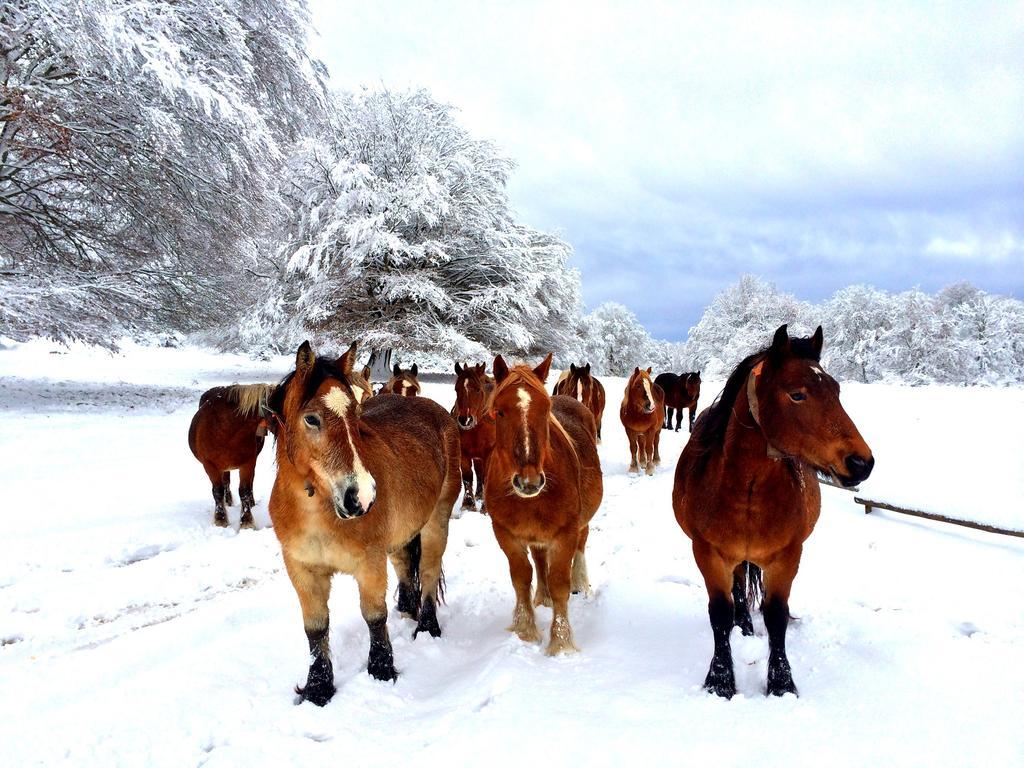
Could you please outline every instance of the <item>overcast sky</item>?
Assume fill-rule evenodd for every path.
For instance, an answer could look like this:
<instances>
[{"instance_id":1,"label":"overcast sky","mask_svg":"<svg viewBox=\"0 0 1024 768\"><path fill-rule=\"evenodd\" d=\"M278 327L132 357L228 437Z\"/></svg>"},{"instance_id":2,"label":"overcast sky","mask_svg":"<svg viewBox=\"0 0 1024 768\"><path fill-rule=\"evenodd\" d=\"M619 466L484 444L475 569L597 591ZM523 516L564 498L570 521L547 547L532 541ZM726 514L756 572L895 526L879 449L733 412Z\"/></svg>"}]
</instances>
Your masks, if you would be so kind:
<instances>
[{"instance_id":1,"label":"overcast sky","mask_svg":"<svg viewBox=\"0 0 1024 768\"><path fill-rule=\"evenodd\" d=\"M895 291L917 286L929 291L965 278L990 291L1024 297L1024 2L881 4L733 5L710 3L401 2L313 0L314 51L328 64L335 86L426 87L438 98L457 106L466 128L497 143L519 164L509 189L516 211L531 226L558 232L573 245L588 308L612 299L631 307L655 336L682 340L714 293L749 271L806 300L820 300L846 284L864 282Z\"/></svg>"}]
</instances>

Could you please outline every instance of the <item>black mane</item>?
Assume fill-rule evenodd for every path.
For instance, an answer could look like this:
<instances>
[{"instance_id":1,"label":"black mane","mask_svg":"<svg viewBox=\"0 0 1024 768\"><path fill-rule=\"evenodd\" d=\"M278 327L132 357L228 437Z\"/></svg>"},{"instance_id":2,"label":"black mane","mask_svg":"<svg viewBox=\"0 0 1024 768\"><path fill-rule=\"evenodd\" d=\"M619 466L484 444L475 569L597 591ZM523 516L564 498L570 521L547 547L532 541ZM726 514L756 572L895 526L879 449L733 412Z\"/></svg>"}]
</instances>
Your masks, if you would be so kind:
<instances>
[{"instance_id":1,"label":"black mane","mask_svg":"<svg viewBox=\"0 0 1024 768\"><path fill-rule=\"evenodd\" d=\"M769 356L771 345L745 358L730 375L723 389L697 422L692 439L701 450L698 455L697 468L702 469L710 455L710 449L723 445L731 413L741 389L745 386L747 378L755 365ZM790 338L789 342L790 348L789 355L795 358L817 361L819 357L813 347L811 338Z\"/></svg>"},{"instance_id":2,"label":"black mane","mask_svg":"<svg viewBox=\"0 0 1024 768\"><path fill-rule=\"evenodd\" d=\"M324 382L329 379L333 379L347 385L349 382L336 365L336 361L323 357L317 357L305 382L302 401L304 403L309 401ZM284 377L274 390L267 402L268 408L283 418L283 410L285 391L297 372L293 370Z\"/></svg>"}]
</instances>

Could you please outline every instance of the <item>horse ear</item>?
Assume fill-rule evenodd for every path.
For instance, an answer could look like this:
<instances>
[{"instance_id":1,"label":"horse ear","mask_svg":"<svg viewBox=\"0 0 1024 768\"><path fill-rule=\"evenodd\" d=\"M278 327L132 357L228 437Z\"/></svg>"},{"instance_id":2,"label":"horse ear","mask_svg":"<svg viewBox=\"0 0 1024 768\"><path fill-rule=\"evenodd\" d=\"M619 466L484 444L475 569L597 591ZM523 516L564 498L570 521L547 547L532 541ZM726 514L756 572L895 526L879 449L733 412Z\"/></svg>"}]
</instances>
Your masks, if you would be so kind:
<instances>
[{"instance_id":1,"label":"horse ear","mask_svg":"<svg viewBox=\"0 0 1024 768\"><path fill-rule=\"evenodd\" d=\"M401 369L398 363L396 363L393 368L393 375L398 377L401 373Z\"/></svg>"},{"instance_id":2,"label":"horse ear","mask_svg":"<svg viewBox=\"0 0 1024 768\"><path fill-rule=\"evenodd\" d=\"M500 354L495 357L492 368L494 376L496 382L500 383L508 376L509 370L502 356Z\"/></svg>"},{"instance_id":3,"label":"horse ear","mask_svg":"<svg viewBox=\"0 0 1024 768\"><path fill-rule=\"evenodd\" d=\"M647 373L650 374L652 373L652 368L650 365L646 370Z\"/></svg>"},{"instance_id":4,"label":"horse ear","mask_svg":"<svg viewBox=\"0 0 1024 768\"><path fill-rule=\"evenodd\" d=\"M570 371L573 375L577 373L577 367L574 363L570 363Z\"/></svg>"},{"instance_id":5,"label":"horse ear","mask_svg":"<svg viewBox=\"0 0 1024 768\"><path fill-rule=\"evenodd\" d=\"M367 365L363 367L361 374L364 379L369 382L372 372L370 367L371 366Z\"/></svg>"},{"instance_id":6,"label":"horse ear","mask_svg":"<svg viewBox=\"0 0 1024 768\"><path fill-rule=\"evenodd\" d=\"M413 377L416 377L418 374L418 367L417 363L412 364L411 372Z\"/></svg>"},{"instance_id":7,"label":"horse ear","mask_svg":"<svg viewBox=\"0 0 1024 768\"><path fill-rule=\"evenodd\" d=\"M545 382L549 374L553 355L549 353L540 364L533 371L535 375L539 378L542 383Z\"/></svg>"},{"instance_id":8,"label":"horse ear","mask_svg":"<svg viewBox=\"0 0 1024 768\"><path fill-rule=\"evenodd\" d=\"M353 341L347 351L337 361L336 366L346 377L352 374L355 364L357 353L357 343Z\"/></svg>"},{"instance_id":9,"label":"horse ear","mask_svg":"<svg viewBox=\"0 0 1024 768\"><path fill-rule=\"evenodd\" d=\"M591 364L588 362L584 367L584 371L588 376L591 372Z\"/></svg>"},{"instance_id":10,"label":"horse ear","mask_svg":"<svg viewBox=\"0 0 1024 768\"><path fill-rule=\"evenodd\" d=\"M295 368L297 372L304 373L314 365L315 361L315 355L309 341L305 340L299 347L296 354Z\"/></svg>"},{"instance_id":11,"label":"horse ear","mask_svg":"<svg viewBox=\"0 0 1024 768\"><path fill-rule=\"evenodd\" d=\"M486 364L484 363L480 363L475 366L477 370L481 375L485 374L486 370Z\"/></svg>"},{"instance_id":12,"label":"horse ear","mask_svg":"<svg viewBox=\"0 0 1024 768\"><path fill-rule=\"evenodd\" d=\"M821 325L819 325L811 338L811 346L816 360L820 360L820 357L823 346L823 331Z\"/></svg>"},{"instance_id":13,"label":"horse ear","mask_svg":"<svg viewBox=\"0 0 1024 768\"><path fill-rule=\"evenodd\" d=\"M777 330L774 335L770 350L775 355L783 354L789 351L790 343L787 324L782 324Z\"/></svg>"},{"instance_id":14,"label":"horse ear","mask_svg":"<svg viewBox=\"0 0 1024 768\"><path fill-rule=\"evenodd\" d=\"M462 367L458 361L456 361L455 364L455 371L457 375L462 375L463 371Z\"/></svg>"},{"instance_id":15,"label":"horse ear","mask_svg":"<svg viewBox=\"0 0 1024 768\"><path fill-rule=\"evenodd\" d=\"M635 367L633 374L634 376L639 374L640 373L640 369L637 365L637 367Z\"/></svg>"}]
</instances>

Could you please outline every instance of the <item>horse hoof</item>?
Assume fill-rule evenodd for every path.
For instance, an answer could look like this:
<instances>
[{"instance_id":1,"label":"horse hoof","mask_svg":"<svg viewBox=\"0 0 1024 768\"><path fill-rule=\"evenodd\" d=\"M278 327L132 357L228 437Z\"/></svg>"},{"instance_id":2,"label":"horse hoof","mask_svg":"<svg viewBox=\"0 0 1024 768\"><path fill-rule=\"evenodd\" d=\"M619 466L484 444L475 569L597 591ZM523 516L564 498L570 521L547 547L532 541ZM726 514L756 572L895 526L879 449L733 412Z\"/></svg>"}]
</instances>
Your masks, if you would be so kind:
<instances>
[{"instance_id":1,"label":"horse hoof","mask_svg":"<svg viewBox=\"0 0 1024 768\"><path fill-rule=\"evenodd\" d=\"M564 641L556 642L552 641L548 646L545 652L546 656L569 655L579 653L580 649L571 641Z\"/></svg>"},{"instance_id":2,"label":"horse hoof","mask_svg":"<svg viewBox=\"0 0 1024 768\"><path fill-rule=\"evenodd\" d=\"M775 669L770 666L768 672L768 676L766 692L766 696L782 696L788 693L799 695L787 665L785 668Z\"/></svg>"},{"instance_id":3,"label":"horse hoof","mask_svg":"<svg viewBox=\"0 0 1024 768\"><path fill-rule=\"evenodd\" d=\"M253 518L250 517L246 519L242 519L240 523L240 530L255 530L256 526Z\"/></svg>"},{"instance_id":4,"label":"horse hoof","mask_svg":"<svg viewBox=\"0 0 1024 768\"><path fill-rule=\"evenodd\" d=\"M214 518L214 525L220 527L228 527L229 523L226 513L217 513Z\"/></svg>"},{"instance_id":5,"label":"horse hoof","mask_svg":"<svg viewBox=\"0 0 1024 768\"><path fill-rule=\"evenodd\" d=\"M332 682L324 685L309 685L302 687L296 686L295 691L298 696L296 704L300 704L304 701L308 701L319 707L325 706L334 696L336 689Z\"/></svg>"},{"instance_id":6,"label":"horse hoof","mask_svg":"<svg viewBox=\"0 0 1024 768\"><path fill-rule=\"evenodd\" d=\"M398 676L397 672L392 662L369 662L367 672L376 679L382 681L396 681Z\"/></svg>"}]
</instances>

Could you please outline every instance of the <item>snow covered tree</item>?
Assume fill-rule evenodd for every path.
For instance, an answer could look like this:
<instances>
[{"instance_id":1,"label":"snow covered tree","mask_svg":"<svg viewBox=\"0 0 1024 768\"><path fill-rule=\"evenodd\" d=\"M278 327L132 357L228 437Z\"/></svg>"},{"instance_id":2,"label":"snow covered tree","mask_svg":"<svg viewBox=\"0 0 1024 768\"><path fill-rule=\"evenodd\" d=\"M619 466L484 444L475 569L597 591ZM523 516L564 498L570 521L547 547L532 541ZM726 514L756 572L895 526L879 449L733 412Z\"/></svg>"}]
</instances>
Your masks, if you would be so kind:
<instances>
[{"instance_id":1,"label":"snow covered tree","mask_svg":"<svg viewBox=\"0 0 1024 768\"><path fill-rule=\"evenodd\" d=\"M815 312L812 308L811 313L825 329L825 344L822 362L835 378L865 382L876 381L882 377L884 362L881 358L881 339L892 327L892 296L867 285L853 285L839 290Z\"/></svg>"},{"instance_id":2,"label":"snow covered tree","mask_svg":"<svg viewBox=\"0 0 1024 768\"><path fill-rule=\"evenodd\" d=\"M596 373L615 376L628 376L635 367L653 365L651 352L654 345L650 335L633 312L620 303L605 302L581 320L581 327L584 331L585 351L586 360L592 364Z\"/></svg>"},{"instance_id":3,"label":"snow covered tree","mask_svg":"<svg viewBox=\"0 0 1024 768\"><path fill-rule=\"evenodd\" d=\"M285 348L309 333L330 340L355 339L371 350L415 350L477 360L495 351L523 356L565 349L573 343L579 312L579 275L566 265L571 249L562 239L517 224L509 208L506 183L514 164L489 143L471 137L457 122L452 107L436 102L426 91L369 90L335 95L333 126L327 135L306 144L292 159L292 215L268 300L242 330L252 344L272 340Z\"/></svg>"},{"instance_id":4,"label":"snow covered tree","mask_svg":"<svg viewBox=\"0 0 1024 768\"><path fill-rule=\"evenodd\" d=\"M265 225L279 213L275 179L285 149L322 110L322 66L306 56L307 12L302 0L45 0L8 0L0 5L0 332L18 338L40 334L102 342L123 331L191 329L227 319L246 296L245 266L253 267L262 248Z\"/></svg>"},{"instance_id":5,"label":"snow covered tree","mask_svg":"<svg viewBox=\"0 0 1024 768\"><path fill-rule=\"evenodd\" d=\"M725 375L746 356L767 344L778 327L785 322L791 325L791 333L811 332L805 319L809 314L809 306L788 294L781 293L770 283L751 275L744 275L739 282L719 293L705 311L697 325L690 329L687 350L696 367L712 376Z\"/></svg>"}]
</instances>

